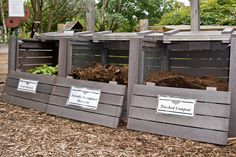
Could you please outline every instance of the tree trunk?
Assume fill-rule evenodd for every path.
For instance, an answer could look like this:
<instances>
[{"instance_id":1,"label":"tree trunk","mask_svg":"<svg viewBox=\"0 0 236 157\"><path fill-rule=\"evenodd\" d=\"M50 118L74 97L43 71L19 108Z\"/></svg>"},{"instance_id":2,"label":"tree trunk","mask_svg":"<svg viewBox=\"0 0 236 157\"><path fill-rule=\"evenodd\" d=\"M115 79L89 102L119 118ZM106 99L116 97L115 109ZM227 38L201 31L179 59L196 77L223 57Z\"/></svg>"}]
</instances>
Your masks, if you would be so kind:
<instances>
[{"instance_id":1,"label":"tree trunk","mask_svg":"<svg viewBox=\"0 0 236 157\"><path fill-rule=\"evenodd\" d=\"M5 43L7 40L7 28L5 22L4 18L5 20L4 11L3 1L2 0L0 4L1 6L1 13L3 24L3 39Z\"/></svg>"}]
</instances>

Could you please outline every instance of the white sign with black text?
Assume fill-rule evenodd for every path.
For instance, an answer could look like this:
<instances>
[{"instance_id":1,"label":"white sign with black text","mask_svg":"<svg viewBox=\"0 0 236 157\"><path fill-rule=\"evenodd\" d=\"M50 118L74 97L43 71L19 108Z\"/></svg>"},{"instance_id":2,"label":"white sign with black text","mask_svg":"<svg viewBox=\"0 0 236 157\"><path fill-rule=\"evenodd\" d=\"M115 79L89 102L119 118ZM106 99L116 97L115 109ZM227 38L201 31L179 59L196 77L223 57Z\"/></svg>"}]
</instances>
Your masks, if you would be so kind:
<instances>
[{"instance_id":1,"label":"white sign with black text","mask_svg":"<svg viewBox=\"0 0 236 157\"><path fill-rule=\"evenodd\" d=\"M23 17L25 16L24 7L24 0L8 0L9 10L9 17Z\"/></svg>"},{"instance_id":2,"label":"white sign with black text","mask_svg":"<svg viewBox=\"0 0 236 157\"><path fill-rule=\"evenodd\" d=\"M35 95L37 87L38 83L38 81L25 79L20 78L17 89L17 91L27 92L30 93L34 93Z\"/></svg>"},{"instance_id":3,"label":"white sign with black text","mask_svg":"<svg viewBox=\"0 0 236 157\"><path fill-rule=\"evenodd\" d=\"M168 114L175 115L186 116L190 117L194 117L195 113L195 109L196 99L192 99L184 98L169 96L164 96L158 95L158 104L156 109L158 113Z\"/></svg>"},{"instance_id":4,"label":"white sign with black text","mask_svg":"<svg viewBox=\"0 0 236 157\"><path fill-rule=\"evenodd\" d=\"M68 97L67 105L77 106L83 108L88 109L97 110L98 105L101 93L101 91L97 89L91 89L79 87L72 86L70 91L69 98Z\"/></svg>"}]
</instances>

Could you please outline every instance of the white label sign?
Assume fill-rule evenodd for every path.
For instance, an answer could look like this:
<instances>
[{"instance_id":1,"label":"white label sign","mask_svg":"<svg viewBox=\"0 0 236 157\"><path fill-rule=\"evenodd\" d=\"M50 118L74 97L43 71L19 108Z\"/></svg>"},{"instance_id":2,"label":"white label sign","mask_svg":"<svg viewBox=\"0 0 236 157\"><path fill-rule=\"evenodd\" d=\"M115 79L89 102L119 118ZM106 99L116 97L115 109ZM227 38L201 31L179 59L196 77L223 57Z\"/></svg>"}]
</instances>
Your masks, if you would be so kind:
<instances>
[{"instance_id":1,"label":"white label sign","mask_svg":"<svg viewBox=\"0 0 236 157\"><path fill-rule=\"evenodd\" d=\"M96 110L98 106L99 100L100 99L101 91L100 90L92 89L77 87L72 86L70 92L69 99L68 97L67 105L69 105L78 106L83 108Z\"/></svg>"},{"instance_id":2,"label":"white label sign","mask_svg":"<svg viewBox=\"0 0 236 157\"><path fill-rule=\"evenodd\" d=\"M35 95L37 87L38 83L38 81L33 80L29 80L20 78L18 85L17 91L21 91L23 92L34 93Z\"/></svg>"},{"instance_id":3,"label":"white label sign","mask_svg":"<svg viewBox=\"0 0 236 157\"><path fill-rule=\"evenodd\" d=\"M24 9L24 0L8 0L9 12L9 17L23 17L25 16Z\"/></svg>"},{"instance_id":4,"label":"white label sign","mask_svg":"<svg viewBox=\"0 0 236 157\"><path fill-rule=\"evenodd\" d=\"M194 116L194 112L196 101L196 99L189 99L176 97L168 96L162 96L158 95L158 99L157 112L159 113L168 114L177 115L193 117Z\"/></svg>"}]
</instances>

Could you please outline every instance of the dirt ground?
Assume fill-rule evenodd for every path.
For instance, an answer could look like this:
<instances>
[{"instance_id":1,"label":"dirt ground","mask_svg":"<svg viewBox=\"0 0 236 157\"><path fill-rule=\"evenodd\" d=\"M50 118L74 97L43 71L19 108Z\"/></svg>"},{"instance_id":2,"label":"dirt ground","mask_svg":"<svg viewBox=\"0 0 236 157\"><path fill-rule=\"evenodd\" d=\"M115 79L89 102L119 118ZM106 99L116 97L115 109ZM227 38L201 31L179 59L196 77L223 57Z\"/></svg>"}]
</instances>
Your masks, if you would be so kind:
<instances>
[{"instance_id":1,"label":"dirt ground","mask_svg":"<svg viewBox=\"0 0 236 157\"><path fill-rule=\"evenodd\" d=\"M66 119L48 115L28 109L23 108L4 103L0 101L0 156L3 157L32 157L81 157L109 157L149 157L153 156L160 157L236 157L236 144L229 144L229 146L220 146L175 138L128 130L123 123L118 129L113 129ZM0 86L0 92L3 88L2 84Z\"/></svg>"}]
</instances>

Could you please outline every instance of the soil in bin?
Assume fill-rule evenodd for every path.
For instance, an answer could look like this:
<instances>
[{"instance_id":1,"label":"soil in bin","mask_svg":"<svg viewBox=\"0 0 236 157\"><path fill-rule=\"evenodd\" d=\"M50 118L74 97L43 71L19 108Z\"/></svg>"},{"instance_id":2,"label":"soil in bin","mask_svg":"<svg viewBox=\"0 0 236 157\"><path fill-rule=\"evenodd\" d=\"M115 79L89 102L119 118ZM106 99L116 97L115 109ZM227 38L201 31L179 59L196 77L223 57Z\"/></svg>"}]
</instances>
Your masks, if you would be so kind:
<instances>
[{"instance_id":1,"label":"soil in bin","mask_svg":"<svg viewBox=\"0 0 236 157\"><path fill-rule=\"evenodd\" d=\"M145 82L152 82L159 86L174 87L182 88L201 89L206 89L206 87L215 87L220 91L228 91L228 83L229 82L218 79L217 78L212 76L194 77L181 74L179 74L171 72L151 72L146 78ZM127 85L128 83L128 66L123 66L107 65L97 64L97 63L87 68L73 68L72 71L71 76L76 79L86 80L100 82L104 82L108 83L110 81L115 81L119 83L117 84Z\"/></svg>"}]
</instances>

